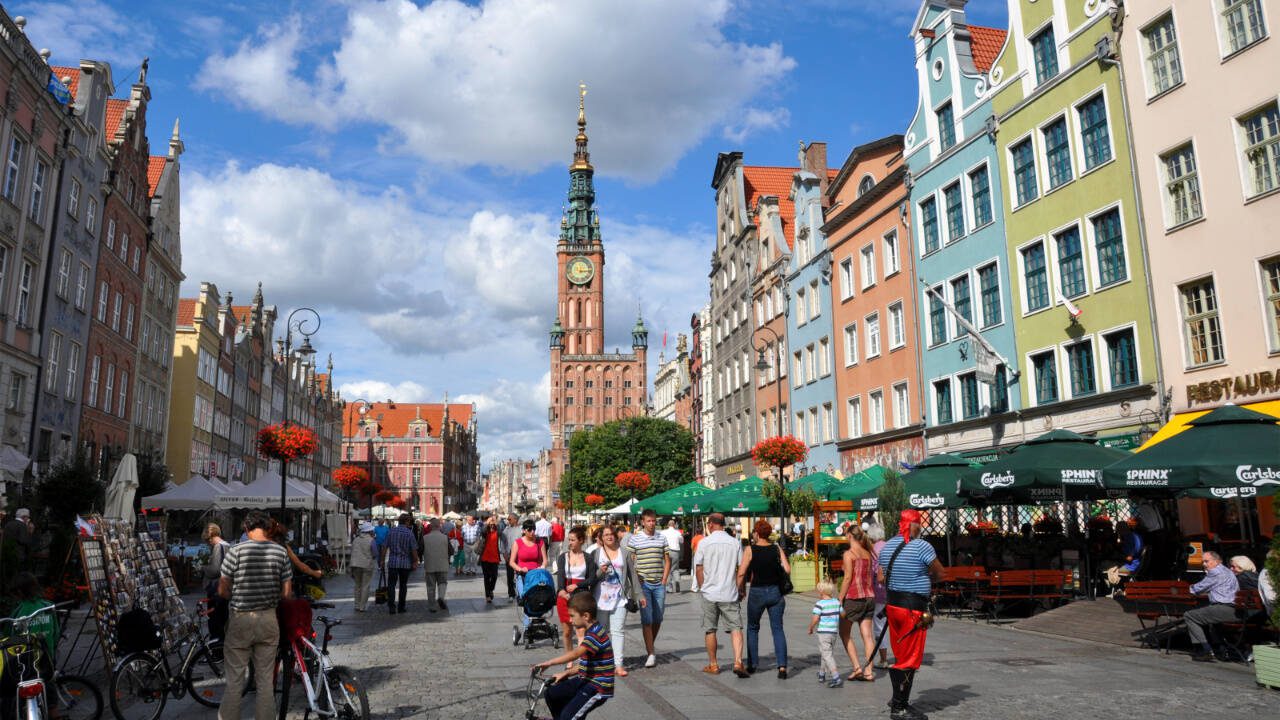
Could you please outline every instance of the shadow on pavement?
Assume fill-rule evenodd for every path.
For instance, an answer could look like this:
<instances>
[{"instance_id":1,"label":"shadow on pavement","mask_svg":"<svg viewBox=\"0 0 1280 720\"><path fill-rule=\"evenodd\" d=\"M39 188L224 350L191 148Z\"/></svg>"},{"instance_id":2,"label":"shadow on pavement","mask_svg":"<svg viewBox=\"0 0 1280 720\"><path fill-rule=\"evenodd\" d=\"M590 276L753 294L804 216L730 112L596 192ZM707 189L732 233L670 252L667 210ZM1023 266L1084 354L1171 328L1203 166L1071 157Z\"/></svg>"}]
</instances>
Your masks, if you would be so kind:
<instances>
[{"instance_id":1,"label":"shadow on pavement","mask_svg":"<svg viewBox=\"0 0 1280 720\"><path fill-rule=\"evenodd\" d=\"M916 704L926 707L930 710L941 710L959 705L966 700L978 697L977 693L969 692L970 685L954 685L947 688L932 688L917 693L914 698Z\"/></svg>"}]
</instances>

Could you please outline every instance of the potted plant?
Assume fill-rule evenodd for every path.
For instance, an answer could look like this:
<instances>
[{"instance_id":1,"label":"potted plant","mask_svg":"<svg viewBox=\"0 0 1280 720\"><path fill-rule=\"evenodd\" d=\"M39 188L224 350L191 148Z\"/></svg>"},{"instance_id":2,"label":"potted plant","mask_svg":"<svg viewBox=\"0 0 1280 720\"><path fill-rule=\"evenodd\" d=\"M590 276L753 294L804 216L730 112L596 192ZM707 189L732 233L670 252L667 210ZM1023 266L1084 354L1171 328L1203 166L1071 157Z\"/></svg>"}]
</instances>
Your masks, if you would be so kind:
<instances>
[{"instance_id":1,"label":"potted plant","mask_svg":"<svg viewBox=\"0 0 1280 720\"><path fill-rule=\"evenodd\" d=\"M1272 645L1259 644L1254 646L1253 651L1257 683L1280 690L1280 644ZM1272 537L1271 549L1265 560L1265 581L1270 583L1273 598L1280 592L1280 533ZM1280 628L1280 603L1276 603L1272 608L1270 623L1274 628Z\"/></svg>"}]
</instances>

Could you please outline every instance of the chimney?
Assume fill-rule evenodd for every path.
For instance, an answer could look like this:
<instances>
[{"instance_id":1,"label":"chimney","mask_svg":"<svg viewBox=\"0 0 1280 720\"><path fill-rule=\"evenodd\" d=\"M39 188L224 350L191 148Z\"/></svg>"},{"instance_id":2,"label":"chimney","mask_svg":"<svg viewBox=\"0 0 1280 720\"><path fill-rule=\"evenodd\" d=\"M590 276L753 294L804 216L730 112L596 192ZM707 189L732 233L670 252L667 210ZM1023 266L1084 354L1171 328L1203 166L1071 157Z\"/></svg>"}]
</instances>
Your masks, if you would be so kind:
<instances>
[{"instance_id":1,"label":"chimney","mask_svg":"<svg viewBox=\"0 0 1280 720\"><path fill-rule=\"evenodd\" d=\"M811 142L804 148L804 169L819 177L820 183L820 194L822 198L824 210L829 202L827 195L828 180L827 153L827 146L825 142Z\"/></svg>"}]
</instances>

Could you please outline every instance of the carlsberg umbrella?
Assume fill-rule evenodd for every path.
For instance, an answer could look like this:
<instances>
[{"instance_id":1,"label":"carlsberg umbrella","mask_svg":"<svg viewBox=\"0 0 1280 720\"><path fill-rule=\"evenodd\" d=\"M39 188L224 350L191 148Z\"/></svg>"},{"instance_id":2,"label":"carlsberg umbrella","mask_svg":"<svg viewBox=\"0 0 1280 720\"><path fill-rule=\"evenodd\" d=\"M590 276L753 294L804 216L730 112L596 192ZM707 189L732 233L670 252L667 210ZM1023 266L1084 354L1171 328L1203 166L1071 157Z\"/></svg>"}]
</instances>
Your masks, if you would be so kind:
<instances>
[{"instance_id":1,"label":"carlsberg umbrella","mask_svg":"<svg viewBox=\"0 0 1280 720\"><path fill-rule=\"evenodd\" d=\"M693 481L637 502L632 508L633 513L652 508L658 515L674 516L689 513L692 499L700 497L713 492L708 488L697 481Z\"/></svg>"},{"instance_id":2,"label":"carlsberg umbrella","mask_svg":"<svg viewBox=\"0 0 1280 720\"><path fill-rule=\"evenodd\" d=\"M696 499L704 512L711 511L737 515L757 515L764 514L774 511L773 505L763 492L765 481L757 476L752 476L743 480L697 498Z\"/></svg>"},{"instance_id":3,"label":"carlsberg umbrella","mask_svg":"<svg viewBox=\"0 0 1280 720\"><path fill-rule=\"evenodd\" d=\"M961 477L960 494L995 504L1018 504L1096 499L1108 496L1101 483L1102 468L1129 456L1127 452L1098 445L1096 439L1065 430L1053 430L1016 447L1012 452L976 469L965 472Z\"/></svg>"},{"instance_id":4,"label":"carlsberg umbrella","mask_svg":"<svg viewBox=\"0 0 1280 720\"><path fill-rule=\"evenodd\" d=\"M940 454L931 457L916 465L914 470L902 476L906 490L909 507L920 510L944 508L949 509L965 506L966 502L957 492L959 478L965 471L977 468L978 464L952 454ZM856 507L860 510L878 510L878 486L853 498Z\"/></svg>"}]
</instances>

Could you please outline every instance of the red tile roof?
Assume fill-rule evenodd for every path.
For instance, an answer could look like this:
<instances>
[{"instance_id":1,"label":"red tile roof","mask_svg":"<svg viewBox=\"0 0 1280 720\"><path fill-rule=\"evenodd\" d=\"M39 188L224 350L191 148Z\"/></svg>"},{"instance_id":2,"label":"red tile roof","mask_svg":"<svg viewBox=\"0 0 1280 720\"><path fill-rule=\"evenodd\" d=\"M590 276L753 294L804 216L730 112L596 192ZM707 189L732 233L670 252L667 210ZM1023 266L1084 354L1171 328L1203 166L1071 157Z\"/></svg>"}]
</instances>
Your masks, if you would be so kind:
<instances>
[{"instance_id":1,"label":"red tile roof","mask_svg":"<svg viewBox=\"0 0 1280 720\"><path fill-rule=\"evenodd\" d=\"M150 156L149 159L147 173L147 181L149 193L149 197L154 197L158 183L163 173L168 158L164 156Z\"/></svg>"},{"instance_id":2,"label":"red tile roof","mask_svg":"<svg viewBox=\"0 0 1280 720\"><path fill-rule=\"evenodd\" d=\"M195 298L180 298L179 300L176 323L177 327L190 327L194 325L194 318L197 302Z\"/></svg>"},{"instance_id":3,"label":"red tile roof","mask_svg":"<svg viewBox=\"0 0 1280 720\"><path fill-rule=\"evenodd\" d=\"M106 109L106 118L104 128L104 136L108 141L115 136L121 125L125 112L129 106L128 101L120 99L108 99Z\"/></svg>"},{"instance_id":4,"label":"red tile roof","mask_svg":"<svg viewBox=\"0 0 1280 720\"><path fill-rule=\"evenodd\" d=\"M247 325L250 321L253 309L253 305L232 305L232 314L240 325Z\"/></svg>"},{"instance_id":5,"label":"red tile roof","mask_svg":"<svg viewBox=\"0 0 1280 720\"><path fill-rule=\"evenodd\" d=\"M793 247L794 203L789 199L792 180L799 168L759 166L743 166L746 202L749 213L761 196L777 196L782 230L788 249Z\"/></svg>"},{"instance_id":6,"label":"red tile roof","mask_svg":"<svg viewBox=\"0 0 1280 720\"><path fill-rule=\"evenodd\" d=\"M78 85L80 77L80 70L78 67L56 66L51 66L50 68L54 76L59 82L63 82L63 79L69 77L70 79L67 83L73 104L77 95Z\"/></svg>"},{"instance_id":7,"label":"red tile roof","mask_svg":"<svg viewBox=\"0 0 1280 720\"><path fill-rule=\"evenodd\" d=\"M984 73L989 72L1004 44L1007 34L1006 30L973 25L969 25L969 29L971 37L971 51L976 69Z\"/></svg>"},{"instance_id":8,"label":"red tile roof","mask_svg":"<svg viewBox=\"0 0 1280 720\"><path fill-rule=\"evenodd\" d=\"M364 419L378 421L380 428L380 434L384 437L410 437L412 433L410 423L419 418L428 423L430 437L439 437L446 405L435 403L369 403L366 407L364 403L348 401L344 413L344 433L349 424L353 433L358 425L360 408L368 407ZM473 412L472 405L449 403L448 408L450 422L456 422L465 427L470 422Z\"/></svg>"}]
</instances>

